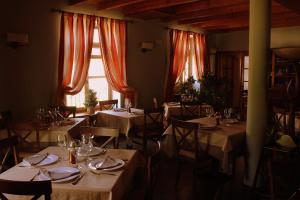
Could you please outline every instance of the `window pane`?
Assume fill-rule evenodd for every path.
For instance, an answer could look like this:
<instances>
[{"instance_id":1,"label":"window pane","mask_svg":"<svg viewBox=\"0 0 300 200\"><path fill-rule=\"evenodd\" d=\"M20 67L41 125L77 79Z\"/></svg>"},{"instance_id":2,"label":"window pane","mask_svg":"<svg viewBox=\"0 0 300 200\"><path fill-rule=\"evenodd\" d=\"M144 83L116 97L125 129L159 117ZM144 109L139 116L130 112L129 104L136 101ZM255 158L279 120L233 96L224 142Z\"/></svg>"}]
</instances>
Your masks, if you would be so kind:
<instances>
[{"instance_id":1,"label":"window pane","mask_svg":"<svg viewBox=\"0 0 300 200\"><path fill-rule=\"evenodd\" d=\"M244 82L244 90L248 90L248 82Z\"/></svg>"},{"instance_id":2,"label":"window pane","mask_svg":"<svg viewBox=\"0 0 300 200\"><path fill-rule=\"evenodd\" d=\"M244 56L244 68L249 68L249 56Z\"/></svg>"},{"instance_id":3,"label":"window pane","mask_svg":"<svg viewBox=\"0 0 300 200\"><path fill-rule=\"evenodd\" d=\"M98 100L107 100L108 98L108 85L106 79L107 78L96 78L92 79L89 79L89 88L94 90L95 92L96 90Z\"/></svg>"},{"instance_id":4,"label":"window pane","mask_svg":"<svg viewBox=\"0 0 300 200\"><path fill-rule=\"evenodd\" d=\"M69 106L84 107L85 92L85 88L83 86L83 88L78 94L74 95L66 95L66 105Z\"/></svg>"},{"instance_id":5,"label":"window pane","mask_svg":"<svg viewBox=\"0 0 300 200\"><path fill-rule=\"evenodd\" d=\"M99 38L98 29L94 29L93 42L94 43L99 43Z\"/></svg>"},{"instance_id":6,"label":"window pane","mask_svg":"<svg viewBox=\"0 0 300 200\"><path fill-rule=\"evenodd\" d=\"M244 69L244 81L248 81L248 79L249 73L248 75L249 70L248 69Z\"/></svg>"},{"instance_id":7,"label":"window pane","mask_svg":"<svg viewBox=\"0 0 300 200\"><path fill-rule=\"evenodd\" d=\"M118 99L118 107L121 107L121 97L120 93L113 90L112 91L112 99Z\"/></svg>"},{"instance_id":8,"label":"window pane","mask_svg":"<svg viewBox=\"0 0 300 200\"><path fill-rule=\"evenodd\" d=\"M92 55L100 55L100 48L94 48L96 47L92 48Z\"/></svg>"},{"instance_id":9,"label":"window pane","mask_svg":"<svg viewBox=\"0 0 300 200\"><path fill-rule=\"evenodd\" d=\"M89 71L88 76L105 76L104 71L104 69L103 64L101 59L91 59L90 62Z\"/></svg>"}]
</instances>

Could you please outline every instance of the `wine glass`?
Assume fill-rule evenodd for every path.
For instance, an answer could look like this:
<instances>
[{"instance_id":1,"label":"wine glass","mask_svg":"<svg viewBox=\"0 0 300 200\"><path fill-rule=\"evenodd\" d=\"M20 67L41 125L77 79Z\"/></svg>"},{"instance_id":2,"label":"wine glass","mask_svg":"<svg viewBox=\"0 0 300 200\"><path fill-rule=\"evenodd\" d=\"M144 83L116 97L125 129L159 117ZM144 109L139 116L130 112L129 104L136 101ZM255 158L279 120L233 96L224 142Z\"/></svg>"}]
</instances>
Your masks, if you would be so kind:
<instances>
[{"instance_id":1,"label":"wine glass","mask_svg":"<svg viewBox=\"0 0 300 200\"><path fill-rule=\"evenodd\" d=\"M62 155L64 154L64 150L63 152L64 149L67 145L67 138L65 134L59 134L57 137L57 142L58 146L59 146L61 147ZM62 160L64 160L64 156L62 156Z\"/></svg>"}]
</instances>

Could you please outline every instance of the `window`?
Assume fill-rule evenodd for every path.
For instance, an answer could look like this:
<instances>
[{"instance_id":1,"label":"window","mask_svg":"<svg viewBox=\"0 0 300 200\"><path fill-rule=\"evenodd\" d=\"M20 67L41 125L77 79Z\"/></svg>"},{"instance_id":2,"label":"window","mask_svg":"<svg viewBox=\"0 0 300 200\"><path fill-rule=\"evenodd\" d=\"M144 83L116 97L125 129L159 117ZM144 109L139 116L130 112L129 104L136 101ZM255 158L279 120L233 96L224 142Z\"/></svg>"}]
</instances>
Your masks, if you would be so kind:
<instances>
[{"instance_id":1,"label":"window","mask_svg":"<svg viewBox=\"0 0 300 200\"><path fill-rule=\"evenodd\" d=\"M114 99L118 99L120 104L120 100L121 96L119 92L113 91L111 87L109 85L105 76L104 68L101 55L99 44L99 36L98 29L94 29L93 45L88 74L86 82L83 88L78 94L74 95L66 95L66 102L67 106L75 106L79 108L83 108L84 106L85 92L89 89L93 89L97 94L98 101L103 100Z\"/></svg>"},{"instance_id":2,"label":"window","mask_svg":"<svg viewBox=\"0 0 300 200\"><path fill-rule=\"evenodd\" d=\"M190 37L189 54L185 65L184 68L183 72L178 81L180 84L180 82L184 82L191 76L193 76L194 79L197 80L196 75L196 68L195 59L194 50L193 39L193 35L190 35Z\"/></svg>"},{"instance_id":3,"label":"window","mask_svg":"<svg viewBox=\"0 0 300 200\"><path fill-rule=\"evenodd\" d=\"M244 64L243 73L243 90L248 90L248 86L249 70L249 56L244 56L244 61L243 59Z\"/></svg>"}]
</instances>

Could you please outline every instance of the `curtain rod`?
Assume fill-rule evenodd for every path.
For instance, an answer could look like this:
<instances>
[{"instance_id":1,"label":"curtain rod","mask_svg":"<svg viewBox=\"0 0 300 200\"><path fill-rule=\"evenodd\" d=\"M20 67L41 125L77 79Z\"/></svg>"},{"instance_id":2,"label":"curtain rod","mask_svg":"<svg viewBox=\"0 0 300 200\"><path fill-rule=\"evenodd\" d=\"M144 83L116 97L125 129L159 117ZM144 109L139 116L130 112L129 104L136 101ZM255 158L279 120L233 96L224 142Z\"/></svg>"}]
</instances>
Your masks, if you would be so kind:
<instances>
[{"instance_id":1,"label":"curtain rod","mask_svg":"<svg viewBox=\"0 0 300 200\"><path fill-rule=\"evenodd\" d=\"M93 14L94 15L90 14L82 13L70 11L68 11L58 8L51 8L50 11L53 12L64 13L62 12L68 13L81 14L89 16L101 17L106 18L112 19L116 19L116 18L113 18L100 16ZM122 20L129 23L133 23L135 21L131 20L122 19L118 19L116 20Z\"/></svg>"},{"instance_id":2,"label":"curtain rod","mask_svg":"<svg viewBox=\"0 0 300 200\"><path fill-rule=\"evenodd\" d=\"M169 27L165 27L163 28L169 30L169 29L181 31L185 31L189 33L199 33L194 31L181 30L183 29ZM204 33L203 33L201 34L206 34Z\"/></svg>"}]
</instances>

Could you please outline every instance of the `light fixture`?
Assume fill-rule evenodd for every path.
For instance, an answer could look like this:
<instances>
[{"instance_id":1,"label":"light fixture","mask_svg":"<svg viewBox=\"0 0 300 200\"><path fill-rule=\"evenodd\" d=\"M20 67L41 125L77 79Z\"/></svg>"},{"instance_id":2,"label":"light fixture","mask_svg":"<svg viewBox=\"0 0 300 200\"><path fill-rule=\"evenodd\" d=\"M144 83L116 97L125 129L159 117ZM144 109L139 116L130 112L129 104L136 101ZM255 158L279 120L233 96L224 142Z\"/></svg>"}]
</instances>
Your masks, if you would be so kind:
<instances>
[{"instance_id":1,"label":"light fixture","mask_svg":"<svg viewBox=\"0 0 300 200\"><path fill-rule=\"evenodd\" d=\"M146 52L152 50L154 46L154 43L152 42L142 42L141 45L141 50L142 52Z\"/></svg>"},{"instance_id":2,"label":"light fixture","mask_svg":"<svg viewBox=\"0 0 300 200\"><path fill-rule=\"evenodd\" d=\"M23 46L28 44L29 42L29 38L27 33L9 33L8 31L6 39L7 42L11 47L15 48L19 46Z\"/></svg>"}]
</instances>

